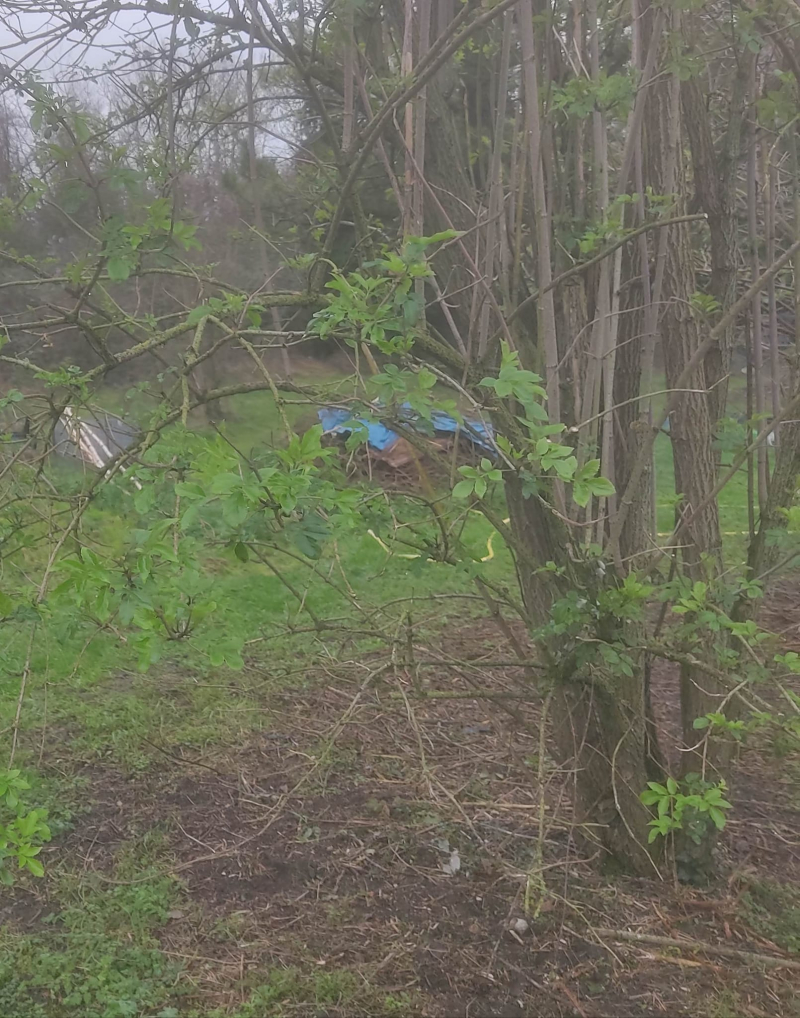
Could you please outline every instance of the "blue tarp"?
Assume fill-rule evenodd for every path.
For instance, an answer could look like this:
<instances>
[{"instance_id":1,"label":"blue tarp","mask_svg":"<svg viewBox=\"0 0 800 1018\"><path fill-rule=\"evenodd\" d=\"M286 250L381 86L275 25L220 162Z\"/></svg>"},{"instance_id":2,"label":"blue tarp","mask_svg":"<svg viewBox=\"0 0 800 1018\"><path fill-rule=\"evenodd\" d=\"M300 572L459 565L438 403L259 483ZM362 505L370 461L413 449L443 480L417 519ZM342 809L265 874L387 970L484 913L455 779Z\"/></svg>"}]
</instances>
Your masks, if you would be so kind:
<instances>
[{"instance_id":1,"label":"blue tarp","mask_svg":"<svg viewBox=\"0 0 800 1018\"><path fill-rule=\"evenodd\" d=\"M464 418L465 426L461 426L461 434L475 445L489 452L494 452L493 437L493 430L482 422L474 419ZM455 433L459 426L456 420L443 412L436 411L432 412L432 421L435 431L439 433Z\"/></svg>"},{"instance_id":2,"label":"blue tarp","mask_svg":"<svg viewBox=\"0 0 800 1018\"><path fill-rule=\"evenodd\" d=\"M325 434L331 433L346 435L351 433L352 429L344 424L354 419L352 414L346 410L335 408L323 408L317 412ZM355 418L367 428L369 445L381 452L395 443L399 436L381 423Z\"/></svg>"},{"instance_id":3,"label":"blue tarp","mask_svg":"<svg viewBox=\"0 0 800 1018\"><path fill-rule=\"evenodd\" d=\"M318 410L318 416L325 434L349 434L353 429L347 426L347 422L354 419L350 411L339 408L328 407ZM479 448L489 452L494 452L492 428L480 421L464 418L466 426L461 425L460 434ZM378 451L383 451L390 447L399 439L399 435L381 423L363 418L354 418L367 428L369 445ZM440 411L433 411L431 418L431 423L436 434L454 434L459 427L458 422L452 417ZM427 423L416 415L409 404L403 404L401 410L411 426L424 433Z\"/></svg>"}]
</instances>

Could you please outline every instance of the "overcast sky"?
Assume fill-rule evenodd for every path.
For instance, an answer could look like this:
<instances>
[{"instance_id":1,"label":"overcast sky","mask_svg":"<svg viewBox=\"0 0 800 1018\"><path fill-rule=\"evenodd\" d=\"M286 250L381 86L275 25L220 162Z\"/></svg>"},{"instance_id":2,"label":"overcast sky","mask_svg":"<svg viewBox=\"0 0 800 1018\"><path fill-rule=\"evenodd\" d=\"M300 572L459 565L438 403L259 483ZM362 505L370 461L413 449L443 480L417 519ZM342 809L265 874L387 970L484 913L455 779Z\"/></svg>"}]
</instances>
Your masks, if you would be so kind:
<instances>
[{"instance_id":1,"label":"overcast sky","mask_svg":"<svg viewBox=\"0 0 800 1018\"><path fill-rule=\"evenodd\" d=\"M135 49L141 54L156 47L168 47L173 21L171 17L134 10L115 11L101 29L97 18L89 33L79 27L71 28L66 14L73 17L82 11L99 10L103 0L83 0L73 3L63 0L0 0L0 66L4 65L17 74L35 70L44 82L52 84L57 92L69 94L99 110L105 108L104 96L119 95L118 84L128 69L140 74L143 62L135 60ZM259 143L265 151L280 157L289 151L272 133L265 130ZM229 0L196 0L199 7L230 14ZM275 107L266 118L266 110L261 111L263 127L269 122L273 131L278 127L274 118L282 116ZM181 21L177 27L178 42L190 43L188 31ZM201 26L202 37L209 34L209 26ZM22 116L27 120L28 112L21 107ZM188 47L178 54L186 58ZM11 102L22 104L15 95Z\"/></svg>"},{"instance_id":2,"label":"overcast sky","mask_svg":"<svg viewBox=\"0 0 800 1018\"><path fill-rule=\"evenodd\" d=\"M79 29L70 31L63 39L65 24L63 18L24 9L27 5L20 1L7 3L0 0L0 62L12 68L36 70L47 80L58 81L81 79L100 71L111 62L124 65L133 41L168 37L170 19L164 16L144 14L137 11L121 11L114 13L108 25L98 31L88 34ZM84 5L63 3L65 7L77 10ZM53 3L46 5L56 9L59 4ZM181 27L180 36L186 35Z\"/></svg>"}]
</instances>

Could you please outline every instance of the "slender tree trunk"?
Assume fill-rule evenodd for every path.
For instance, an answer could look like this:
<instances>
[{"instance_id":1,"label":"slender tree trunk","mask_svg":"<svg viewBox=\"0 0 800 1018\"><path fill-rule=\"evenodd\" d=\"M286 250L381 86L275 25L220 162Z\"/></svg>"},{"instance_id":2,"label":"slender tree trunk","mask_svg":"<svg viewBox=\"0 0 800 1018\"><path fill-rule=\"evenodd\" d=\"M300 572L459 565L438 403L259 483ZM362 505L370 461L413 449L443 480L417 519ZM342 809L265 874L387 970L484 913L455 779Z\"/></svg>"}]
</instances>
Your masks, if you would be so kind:
<instances>
[{"instance_id":1,"label":"slender tree trunk","mask_svg":"<svg viewBox=\"0 0 800 1018\"><path fill-rule=\"evenodd\" d=\"M512 36L512 15L508 11L504 17L504 27L500 67L497 77L494 138L489 178L489 201L485 251L484 274L488 284L492 287L497 265L501 265L500 248L503 238L503 164L502 160L505 137L506 112L508 96L508 81ZM482 304L478 336L478 356L482 359L485 353L489 333L491 306L484 295Z\"/></svg>"},{"instance_id":2,"label":"slender tree trunk","mask_svg":"<svg viewBox=\"0 0 800 1018\"><path fill-rule=\"evenodd\" d=\"M736 211L736 186L741 144L742 127L748 77L747 61L744 57L743 64L735 78L727 125L721 152L715 153L708 114L698 80L694 77L682 83L681 94L686 127L691 149L694 186L700 206L707 216L710 235L711 276L709 290L720 306L720 313L724 314L736 299L738 256ZM705 358L705 374L709 392L708 400L712 426L716 427L725 410L736 326L732 321Z\"/></svg>"},{"instance_id":3,"label":"slender tree trunk","mask_svg":"<svg viewBox=\"0 0 800 1018\"><path fill-rule=\"evenodd\" d=\"M758 127L756 119L752 118L749 144L747 170L747 196L751 275L754 281L760 275L760 262L758 246L759 227L758 218L757 158L758 146ZM751 313L751 328L750 332L756 416L761 422L765 409L765 393L763 367L763 339L761 297L760 293L753 298ZM757 466L759 507L763 507L767 501L768 475L767 450L763 443L757 450ZM751 69L750 92L751 101L755 99L756 76L754 63Z\"/></svg>"},{"instance_id":4,"label":"slender tree trunk","mask_svg":"<svg viewBox=\"0 0 800 1018\"><path fill-rule=\"evenodd\" d=\"M538 287L544 292L539 302L541 345L544 361L549 417L552 422L561 422L558 342L556 332L554 295L549 286L552 279L551 240L551 227L542 160L541 136L542 132L539 102L538 70L536 66L532 0L519 0L517 8L522 60L525 125L529 147L529 167L533 184L534 210L536 229L538 260Z\"/></svg>"},{"instance_id":5,"label":"slender tree trunk","mask_svg":"<svg viewBox=\"0 0 800 1018\"><path fill-rule=\"evenodd\" d=\"M698 323L691 310L691 296L696 291L691 234L687 223L670 227L664 260L663 310L660 327L667 387L687 390L676 394L676 407L669 421L676 489L683 497L677 512L688 521L681 534L680 571L690 580L714 581L721 571L721 539L717 499L710 497L716 481L713 411L707 393L705 364L700 362L690 379L681 378L701 343ZM678 73L665 74L653 87L645 120L645 161L646 181L656 194L665 194L664 167L674 165L675 214L685 212L684 143ZM692 748L697 743L694 720L717 708L728 689L700 669L682 665L680 677L681 721L683 735L682 774L703 772L713 781L717 764L723 769L727 761L718 743L711 746L705 758ZM679 865L685 875L703 881L711 871L714 833L710 828L698 844L683 830L676 839ZM650 25L654 7L652 0L643 0L644 26ZM670 12L671 31L680 32L680 12L676 5Z\"/></svg>"},{"instance_id":6,"label":"slender tree trunk","mask_svg":"<svg viewBox=\"0 0 800 1018\"><path fill-rule=\"evenodd\" d=\"M256 141L256 122L254 92L255 88L254 75L254 56L255 36L251 29L248 52L247 70L248 144L248 160L255 231L257 235L256 242L264 277L263 288L265 292L272 292L271 276L263 212L259 190L258 169ZM286 378L291 377L291 362L288 348L284 345L281 349L283 368ZM281 331L282 324L278 307L271 307L270 314L274 331ZM254 12L253 0L247 0L252 15Z\"/></svg>"}]
</instances>

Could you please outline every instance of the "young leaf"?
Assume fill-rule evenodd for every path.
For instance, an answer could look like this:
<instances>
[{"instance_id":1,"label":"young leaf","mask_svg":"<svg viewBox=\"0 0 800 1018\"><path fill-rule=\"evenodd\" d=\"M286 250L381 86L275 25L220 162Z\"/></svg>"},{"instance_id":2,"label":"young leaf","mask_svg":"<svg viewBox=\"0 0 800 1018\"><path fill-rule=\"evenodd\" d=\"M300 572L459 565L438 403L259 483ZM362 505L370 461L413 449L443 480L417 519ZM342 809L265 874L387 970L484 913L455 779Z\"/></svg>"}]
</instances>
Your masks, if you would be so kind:
<instances>
[{"instance_id":1,"label":"young leaf","mask_svg":"<svg viewBox=\"0 0 800 1018\"><path fill-rule=\"evenodd\" d=\"M472 481L466 480L462 480L455 485L452 492L454 498L459 499L463 499L467 498L472 494L474 485Z\"/></svg>"},{"instance_id":2,"label":"young leaf","mask_svg":"<svg viewBox=\"0 0 800 1018\"><path fill-rule=\"evenodd\" d=\"M112 256L107 263L108 278L115 282L122 282L129 278L131 271L131 266L129 262L126 258L119 256Z\"/></svg>"}]
</instances>

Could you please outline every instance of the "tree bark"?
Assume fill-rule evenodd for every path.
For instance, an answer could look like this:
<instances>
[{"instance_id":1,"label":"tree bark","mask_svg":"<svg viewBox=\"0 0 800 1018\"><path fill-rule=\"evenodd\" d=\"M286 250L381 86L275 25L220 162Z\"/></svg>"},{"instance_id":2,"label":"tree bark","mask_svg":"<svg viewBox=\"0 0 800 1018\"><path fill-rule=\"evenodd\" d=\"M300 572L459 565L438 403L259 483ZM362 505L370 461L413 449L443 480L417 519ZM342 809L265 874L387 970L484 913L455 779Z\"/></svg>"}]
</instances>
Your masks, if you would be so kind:
<instances>
[{"instance_id":1,"label":"tree bark","mask_svg":"<svg viewBox=\"0 0 800 1018\"><path fill-rule=\"evenodd\" d=\"M653 773L645 710L646 676L644 654L633 654L632 676L605 667L599 654L587 665L566 654L562 638L555 638L551 646L541 647L546 659L560 662L549 677L553 684L551 715L553 750L562 769L573 772L576 821L594 847L601 846L608 858L629 872L652 876L658 869L647 845L649 813L638 798ZM597 578L571 560L568 550L571 540L564 524L548 505L534 497L524 498L519 478L509 473L505 487L514 547L518 549L517 570L530 625L535 629L549 622L553 605L571 590L587 591L586 597L596 596ZM598 628L598 638L611 643L622 637L624 624L616 619L605 619ZM563 571L541 570L540 563L555 562ZM630 638L633 632L628 627L623 634Z\"/></svg>"},{"instance_id":2,"label":"tree bark","mask_svg":"<svg viewBox=\"0 0 800 1018\"><path fill-rule=\"evenodd\" d=\"M698 80L694 77L681 84L681 96L685 123L692 156L693 179L700 207L707 215L710 234L711 273L709 290L720 306L723 315L736 300L738 256L736 209L736 188L748 70L744 65L736 75L723 146L719 154L715 151L708 114ZM733 321L705 357L705 378L709 389L708 400L711 422L715 429L725 410L736 325Z\"/></svg>"}]
</instances>

